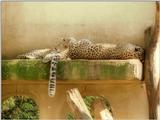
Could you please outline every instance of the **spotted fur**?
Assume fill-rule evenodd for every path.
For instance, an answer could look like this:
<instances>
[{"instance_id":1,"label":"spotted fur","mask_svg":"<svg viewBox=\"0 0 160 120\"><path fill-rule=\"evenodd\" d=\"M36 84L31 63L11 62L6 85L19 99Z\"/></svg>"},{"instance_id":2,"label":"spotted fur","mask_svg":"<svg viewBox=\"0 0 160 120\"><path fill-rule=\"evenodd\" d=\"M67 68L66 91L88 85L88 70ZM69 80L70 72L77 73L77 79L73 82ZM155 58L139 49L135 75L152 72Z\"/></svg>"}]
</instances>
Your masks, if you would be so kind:
<instances>
[{"instance_id":1,"label":"spotted fur","mask_svg":"<svg viewBox=\"0 0 160 120\"><path fill-rule=\"evenodd\" d=\"M69 57L72 59L124 59L140 59L143 63L144 57L144 49L141 47L130 43L116 44L118 45L112 44L95 44L90 41L91 40L83 39L79 41L76 41L76 40L72 38L68 38L67 41L71 41L69 42L68 43L69 53Z\"/></svg>"},{"instance_id":2,"label":"spotted fur","mask_svg":"<svg viewBox=\"0 0 160 120\"><path fill-rule=\"evenodd\" d=\"M40 49L38 50L33 50L30 52L23 54L17 56L16 58L19 59L41 59L47 54L51 52L51 49Z\"/></svg>"},{"instance_id":3,"label":"spotted fur","mask_svg":"<svg viewBox=\"0 0 160 120\"><path fill-rule=\"evenodd\" d=\"M50 70L50 73L48 87L48 94L51 98L52 97L55 95L56 89L56 70L57 72L56 68L57 70L57 65L58 61L60 58L60 56L59 55L55 53L53 57L52 55Z\"/></svg>"}]
</instances>

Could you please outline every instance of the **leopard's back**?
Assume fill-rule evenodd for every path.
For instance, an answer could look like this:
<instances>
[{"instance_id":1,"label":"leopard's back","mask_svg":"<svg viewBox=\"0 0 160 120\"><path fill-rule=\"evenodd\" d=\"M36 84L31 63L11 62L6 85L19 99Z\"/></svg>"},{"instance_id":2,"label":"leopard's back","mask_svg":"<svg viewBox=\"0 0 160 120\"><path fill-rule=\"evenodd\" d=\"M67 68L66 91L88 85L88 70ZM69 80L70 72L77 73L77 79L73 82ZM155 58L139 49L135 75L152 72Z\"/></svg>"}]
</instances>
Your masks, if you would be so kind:
<instances>
[{"instance_id":1,"label":"leopard's back","mask_svg":"<svg viewBox=\"0 0 160 120\"><path fill-rule=\"evenodd\" d=\"M91 40L85 39L83 39L77 42L72 43L69 47L69 57L72 59L123 59L121 60L128 59L140 59L142 62L144 59L144 49L136 45L130 44L131 43L116 44L118 45L112 44L95 44L90 41Z\"/></svg>"}]
</instances>

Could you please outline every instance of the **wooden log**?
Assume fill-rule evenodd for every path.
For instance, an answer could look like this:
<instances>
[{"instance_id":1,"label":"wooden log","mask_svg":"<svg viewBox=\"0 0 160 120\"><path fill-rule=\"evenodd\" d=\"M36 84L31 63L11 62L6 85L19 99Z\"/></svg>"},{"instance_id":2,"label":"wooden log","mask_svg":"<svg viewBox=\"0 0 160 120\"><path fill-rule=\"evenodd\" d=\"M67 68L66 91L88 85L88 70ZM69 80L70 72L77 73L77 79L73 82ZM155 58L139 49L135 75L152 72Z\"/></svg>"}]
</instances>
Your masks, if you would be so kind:
<instances>
[{"instance_id":1,"label":"wooden log","mask_svg":"<svg viewBox=\"0 0 160 120\"><path fill-rule=\"evenodd\" d=\"M73 88L75 89L72 89L68 91L67 92L67 100L72 111L76 119L77 119L92 120L93 120L93 119L86 105L83 100L83 99L80 94L79 90L77 88Z\"/></svg>"},{"instance_id":2,"label":"wooden log","mask_svg":"<svg viewBox=\"0 0 160 120\"><path fill-rule=\"evenodd\" d=\"M159 95L158 93L159 89L159 85L160 83L156 84L159 79L158 77L157 79L157 73L159 73L159 67L160 66L156 65L155 53L158 51L160 53L158 50L159 35L159 23L160 25L159 18L159 2L156 2L156 10L155 23L154 27L152 27L148 28L145 32L145 42L146 44L145 49L146 47L145 56L144 75L144 79L146 84L147 92L149 104L149 118L152 119L157 119L158 112L157 109L159 101Z\"/></svg>"}]
</instances>

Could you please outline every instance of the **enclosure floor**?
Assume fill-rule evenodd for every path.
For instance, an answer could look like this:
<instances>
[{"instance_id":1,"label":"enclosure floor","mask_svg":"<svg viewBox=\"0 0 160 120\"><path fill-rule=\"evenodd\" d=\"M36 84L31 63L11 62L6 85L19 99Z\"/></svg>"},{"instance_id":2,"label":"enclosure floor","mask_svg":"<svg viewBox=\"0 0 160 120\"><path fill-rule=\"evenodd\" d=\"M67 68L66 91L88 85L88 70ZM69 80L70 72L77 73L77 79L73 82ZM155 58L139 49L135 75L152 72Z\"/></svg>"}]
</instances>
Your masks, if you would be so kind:
<instances>
[{"instance_id":1,"label":"enclosure floor","mask_svg":"<svg viewBox=\"0 0 160 120\"><path fill-rule=\"evenodd\" d=\"M148 106L147 97L146 93L145 86L142 82L133 80L128 81L124 80L120 80L114 81L110 80L104 81L94 80L96 81L81 81L81 83L80 84L77 80L76 82L70 81L66 82L58 81L57 84L57 89L55 97L52 98L48 97L48 82L43 80L37 81L32 81L18 80L20 81L12 80L3 80L2 83L2 96L3 100L10 96L15 95L25 95L30 96L36 101L39 106L40 112L40 118L43 119L63 119L67 116L66 115L70 110L66 100L66 91L73 88L78 88L83 96L88 95L101 95L106 96L110 103L113 108L113 110L114 114L117 119L148 119Z\"/></svg>"}]
</instances>

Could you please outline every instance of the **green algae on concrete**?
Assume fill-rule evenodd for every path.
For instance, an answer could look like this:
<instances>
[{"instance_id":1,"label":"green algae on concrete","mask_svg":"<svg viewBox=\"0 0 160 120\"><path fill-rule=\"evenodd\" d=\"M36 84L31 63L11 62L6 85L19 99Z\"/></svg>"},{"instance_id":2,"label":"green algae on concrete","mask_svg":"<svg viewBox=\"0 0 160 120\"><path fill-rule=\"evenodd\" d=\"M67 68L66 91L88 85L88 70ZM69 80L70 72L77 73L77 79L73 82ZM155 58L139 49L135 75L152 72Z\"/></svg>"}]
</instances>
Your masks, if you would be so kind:
<instances>
[{"instance_id":1,"label":"green algae on concrete","mask_svg":"<svg viewBox=\"0 0 160 120\"><path fill-rule=\"evenodd\" d=\"M62 61L58 63L57 72L57 78L61 80L87 80L88 78L89 73L88 70L87 66L87 62L83 62L83 60L74 60L70 61Z\"/></svg>"},{"instance_id":2,"label":"green algae on concrete","mask_svg":"<svg viewBox=\"0 0 160 120\"><path fill-rule=\"evenodd\" d=\"M137 79L135 68L139 67L141 69L138 64L133 64L127 60L68 60L70 61L64 60L66 61L59 61L58 65L57 66L57 79L60 80L130 80ZM13 60L2 60L2 79L5 80L48 80L49 78L50 63L44 63L40 60L20 60L17 59Z\"/></svg>"},{"instance_id":3,"label":"green algae on concrete","mask_svg":"<svg viewBox=\"0 0 160 120\"><path fill-rule=\"evenodd\" d=\"M49 65L50 67L49 63L45 64L40 61L42 60L2 60L2 79L5 80L36 80L40 79L40 80L44 79L48 79L49 73Z\"/></svg>"},{"instance_id":4,"label":"green algae on concrete","mask_svg":"<svg viewBox=\"0 0 160 120\"><path fill-rule=\"evenodd\" d=\"M104 79L106 78L112 80L112 79L117 80L123 80L124 78L129 79L133 79L134 75L133 72L134 74L134 67L128 63L107 63L109 64L104 64L100 66L101 70L100 68L101 72L101 78ZM128 73L131 73L133 74L130 74L128 77Z\"/></svg>"}]
</instances>

